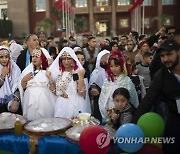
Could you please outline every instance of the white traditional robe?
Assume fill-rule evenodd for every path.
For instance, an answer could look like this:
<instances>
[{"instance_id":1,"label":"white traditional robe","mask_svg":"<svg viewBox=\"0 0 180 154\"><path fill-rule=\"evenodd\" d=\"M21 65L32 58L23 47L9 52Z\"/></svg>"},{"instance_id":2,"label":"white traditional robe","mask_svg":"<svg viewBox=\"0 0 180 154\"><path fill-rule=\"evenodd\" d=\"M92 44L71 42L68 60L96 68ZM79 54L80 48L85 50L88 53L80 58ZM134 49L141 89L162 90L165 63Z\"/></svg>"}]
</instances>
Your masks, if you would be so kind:
<instances>
[{"instance_id":1,"label":"white traditional robe","mask_svg":"<svg viewBox=\"0 0 180 154\"><path fill-rule=\"evenodd\" d=\"M21 83L22 78L27 74L30 72L33 72L33 65L32 63L26 67L22 73L20 77L19 84L19 86L21 98L23 112L23 116L25 116L29 121L34 120L47 117L47 118L55 116L54 115L54 107L56 99L55 95L50 91L49 86L49 81L45 74L46 71L44 70L40 70L32 79L27 82L26 90L24 92Z\"/></svg>"},{"instance_id":2,"label":"white traditional robe","mask_svg":"<svg viewBox=\"0 0 180 154\"><path fill-rule=\"evenodd\" d=\"M60 96L60 94L57 87L56 90L57 88L56 92L57 96L58 96L55 107L55 112L54 116L57 117L62 117L67 118L69 119L73 117L78 116L79 112L87 112L86 107L86 102L84 97L78 94L77 89L77 81L73 81L73 78L70 83L68 85L67 89L65 91L68 96L68 98L64 98ZM70 73L65 71L62 76L62 80L65 80L66 78L69 74Z\"/></svg>"},{"instance_id":3,"label":"white traditional robe","mask_svg":"<svg viewBox=\"0 0 180 154\"><path fill-rule=\"evenodd\" d=\"M107 50L104 50L102 51L98 54L96 63L96 67L92 73L90 77L89 86L89 87L94 83L100 87L101 89L103 84L107 76L105 70L105 69L100 66L101 59L105 54L109 54L111 53Z\"/></svg>"},{"instance_id":4,"label":"white traditional robe","mask_svg":"<svg viewBox=\"0 0 180 154\"><path fill-rule=\"evenodd\" d=\"M78 94L77 85L77 81L75 81L72 79L70 83L68 85L66 90L65 91L68 96L68 98L66 98L62 97L58 90L57 85L56 86L56 94L58 98L57 99L55 107L55 112L54 116L57 117L61 117L68 118L68 119L73 117L78 116L79 112L88 112L88 105L85 99L85 97ZM59 59L64 52L66 52L73 58L76 63L78 67L75 71L74 69L72 73L77 73L79 69L83 69L83 68L73 50L69 47L64 47L54 61L49 68L49 70L51 73L54 83L57 83L58 76L62 73L62 81L65 80L69 73L69 72L64 71L63 73L61 70L61 68L59 68Z\"/></svg>"}]
</instances>

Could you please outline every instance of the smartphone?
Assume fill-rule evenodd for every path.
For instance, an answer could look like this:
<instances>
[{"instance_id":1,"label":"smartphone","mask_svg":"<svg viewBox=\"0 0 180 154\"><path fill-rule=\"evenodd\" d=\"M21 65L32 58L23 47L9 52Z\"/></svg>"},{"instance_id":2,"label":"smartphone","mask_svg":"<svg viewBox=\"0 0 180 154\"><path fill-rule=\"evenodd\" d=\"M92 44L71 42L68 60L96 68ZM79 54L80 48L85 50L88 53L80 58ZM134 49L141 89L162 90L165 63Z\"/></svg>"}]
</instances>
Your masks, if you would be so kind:
<instances>
[{"instance_id":1,"label":"smartphone","mask_svg":"<svg viewBox=\"0 0 180 154\"><path fill-rule=\"evenodd\" d=\"M77 72L76 74L73 74L73 80L76 81L79 79Z\"/></svg>"}]
</instances>

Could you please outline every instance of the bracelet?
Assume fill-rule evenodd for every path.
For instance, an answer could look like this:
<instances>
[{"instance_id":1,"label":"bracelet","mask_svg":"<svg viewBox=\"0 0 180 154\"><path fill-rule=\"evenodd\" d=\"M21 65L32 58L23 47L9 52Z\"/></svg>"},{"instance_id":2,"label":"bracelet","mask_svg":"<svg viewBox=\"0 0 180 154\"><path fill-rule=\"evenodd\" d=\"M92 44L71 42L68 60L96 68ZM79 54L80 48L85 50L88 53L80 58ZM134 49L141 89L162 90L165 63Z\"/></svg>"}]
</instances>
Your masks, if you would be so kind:
<instances>
[{"instance_id":1,"label":"bracelet","mask_svg":"<svg viewBox=\"0 0 180 154\"><path fill-rule=\"evenodd\" d=\"M1 74L2 75L0 75L2 80L5 79L5 76Z\"/></svg>"},{"instance_id":2,"label":"bracelet","mask_svg":"<svg viewBox=\"0 0 180 154\"><path fill-rule=\"evenodd\" d=\"M3 83L4 82L4 78L3 80L1 76L0 79Z\"/></svg>"}]
</instances>

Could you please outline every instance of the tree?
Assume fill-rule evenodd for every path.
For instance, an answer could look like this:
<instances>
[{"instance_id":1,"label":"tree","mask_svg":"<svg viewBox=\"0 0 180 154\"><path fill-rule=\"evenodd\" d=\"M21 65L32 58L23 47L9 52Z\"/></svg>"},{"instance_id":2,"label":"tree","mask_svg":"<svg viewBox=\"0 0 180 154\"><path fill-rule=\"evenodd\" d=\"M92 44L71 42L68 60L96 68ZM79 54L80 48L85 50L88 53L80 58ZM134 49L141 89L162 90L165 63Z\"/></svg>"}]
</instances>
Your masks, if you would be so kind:
<instances>
[{"instance_id":1,"label":"tree","mask_svg":"<svg viewBox=\"0 0 180 154\"><path fill-rule=\"evenodd\" d=\"M87 19L83 16L84 17L76 18L75 19L75 29L77 33L82 33L86 31L87 29Z\"/></svg>"},{"instance_id":2,"label":"tree","mask_svg":"<svg viewBox=\"0 0 180 154\"><path fill-rule=\"evenodd\" d=\"M53 23L51 19L49 18L45 18L41 21L36 23L35 32L37 33L42 31L46 33L47 34L49 35L47 36L51 35L47 33L50 32L50 34L53 29Z\"/></svg>"}]
</instances>

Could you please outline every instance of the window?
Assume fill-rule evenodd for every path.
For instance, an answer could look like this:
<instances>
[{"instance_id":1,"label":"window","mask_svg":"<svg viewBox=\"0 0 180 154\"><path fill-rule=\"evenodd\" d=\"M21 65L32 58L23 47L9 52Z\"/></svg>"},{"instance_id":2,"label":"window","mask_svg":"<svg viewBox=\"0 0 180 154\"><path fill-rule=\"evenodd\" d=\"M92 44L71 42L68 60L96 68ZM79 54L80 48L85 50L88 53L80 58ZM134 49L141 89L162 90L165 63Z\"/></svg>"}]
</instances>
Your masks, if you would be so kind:
<instances>
[{"instance_id":1,"label":"window","mask_svg":"<svg viewBox=\"0 0 180 154\"><path fill-rule=\"evenodd\" d=\"M7 20L7 9L3 9L5 8L1 9L1 18L4 19L4 16Z\"/></svg>"},{"instance_id":2,"label":"window","mask_svg":"<svg viewBox=\"0 0 180 154\"><path fill-rule=\"evenodd\" d=\"M152 6L152 0L144 0L143 4L145 5L143 6Z\"/></svg>"},{"instance_id":3,"label":"window","mask_svg":"<svg viewBox=\"0 0 180 154\"><path fill-rule=\"evenodd\" d=\"M87 7L87 0L76 0L76 2L75 6L78 7Z\"/></svg>"},{"instance_id":4,"label":"window","mask_svg":"<svg viewBox=\"0 0 180 154\"><path fill-rule=\"evenodd\" d=\"M36 0L36 5L35 3L36 7L36 12L39 12L46 11L46 0Z\"/></svg>"},{"instance_id":5,"label":"window","mask_svg":"<svg viewBox=\"0 0 180 154\"><path fill-rule=\"evenodd\" d=\"M105 6L109 5L109 4L108 0L96 0L96 5L99 6Z\"/></svg>"},{"instance_id":6,"label":"window","mask_svg":"<svg viewBox=\"0 0 180 154\"><path fill-rule=\"evenodd\" d=\"M149 18L145 18L144 21L144 26L145 28L149 28L150 26L150 19Z\"/></svg>"},{"instance_id":7,"label":"window","mask_svg":"<svg viewBox=\"0 0 180 154\"><path fill-rule=\"evenodd\" d=\"M124 28L128 28L128 19L120 19L120 27Z\"/></svg>"},{"instance_id":8,"label":"window","mask_svg":"<svg viewBox=\"0 0 180 154\"><path fill-rule=\"evenodd\" d=\"M1 0L0 3L1 4L2 4L6 3L7 5L7 0Z\"/></svg>"},{"instance_id":9,"label":"window","mask_svg":"<svg viewBox=\"0 0 180 154\"><path fill-rule=\"evenodd\" d=\"M174 4L174 0L162 0L162 5L173 5Z\"/></svg>"},{"instance_id":10,"label":"window","mask_svg":"<svg viewBox=\"0 0 180 154\"><path fill-rule=\"evenodd\" d=\"M118 5L130 5L130 0L118 0Z\"/></svg>"},{"instance_id":11,"label":"window","mask_svg":"<svg viewBox=\"0 0 180 154\"><path fill-rule=\"evenodd\" d=\"M163 20L165 21L163 22L165 26L168 26L173 25L173 21L171 17L167 17Z\"/></svg>"}]
</instances>

